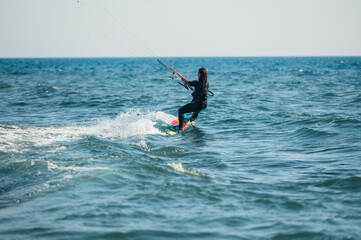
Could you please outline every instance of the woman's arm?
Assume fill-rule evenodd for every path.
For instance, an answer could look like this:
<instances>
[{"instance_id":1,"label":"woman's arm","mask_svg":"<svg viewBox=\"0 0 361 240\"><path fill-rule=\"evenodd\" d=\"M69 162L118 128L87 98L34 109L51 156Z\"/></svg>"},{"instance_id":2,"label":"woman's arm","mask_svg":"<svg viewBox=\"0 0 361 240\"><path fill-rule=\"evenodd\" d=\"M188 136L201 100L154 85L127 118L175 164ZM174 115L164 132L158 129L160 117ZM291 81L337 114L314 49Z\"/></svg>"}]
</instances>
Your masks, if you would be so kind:
<instances>
[{"instance_id":1,"label":"woman's arm","mask_svg":"<svg viewBox=\"0 0 361 240\"><path fill-rule=\"evenodd\" d=\"M184 86L188 86L189 81L187 80L183 77L181 78L182 82L186 85Z\"/></svg>"}]
</instances>

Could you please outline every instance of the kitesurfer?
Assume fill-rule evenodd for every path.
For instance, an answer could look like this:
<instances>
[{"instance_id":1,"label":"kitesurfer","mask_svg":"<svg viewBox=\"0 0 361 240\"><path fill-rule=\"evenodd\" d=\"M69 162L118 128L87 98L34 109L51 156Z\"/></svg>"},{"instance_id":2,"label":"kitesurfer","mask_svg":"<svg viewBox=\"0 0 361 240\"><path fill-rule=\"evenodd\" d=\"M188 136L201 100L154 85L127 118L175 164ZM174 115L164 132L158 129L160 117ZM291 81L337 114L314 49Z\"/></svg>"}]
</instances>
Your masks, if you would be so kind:
<instances>
[{"instance_id":1,"label":"kitesurfer","mask_svg":"<svg viewBox=\"0 0 361 240\"><path fill-rule=\"evenodd\" d=\"M204 68L200 68L198 72L198 81L190 81L186 80L183 76L181 79L185 86L188 87L193 87L193 92L192 94L193 98L191 102L185 105L178 110L178 112L179 126L178 131L182 131L183 130L184 120L184 114L186 113L193 112L192 117L191 115L190 121L194 121L198 116L198 115L201 111L207 107L207 97L209 85L208 81L207 70Z\"/></svg>"}]
</instances>

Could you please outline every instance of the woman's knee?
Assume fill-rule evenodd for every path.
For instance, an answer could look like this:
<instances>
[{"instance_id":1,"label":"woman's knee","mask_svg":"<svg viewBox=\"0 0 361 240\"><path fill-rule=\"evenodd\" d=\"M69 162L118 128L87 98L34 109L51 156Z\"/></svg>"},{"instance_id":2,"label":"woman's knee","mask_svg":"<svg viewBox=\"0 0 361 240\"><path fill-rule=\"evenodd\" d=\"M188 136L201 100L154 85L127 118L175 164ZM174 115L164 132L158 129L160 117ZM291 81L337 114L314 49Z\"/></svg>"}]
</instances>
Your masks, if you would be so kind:
<instances>
[{"instance_id":1,"label":"woman's knee","mask_svg":"<svg viewBox=\"0 0 361 240\"><path fill-rule=\"evenodd\" d=\"M178 109L178 114L183 114L187 112L187 110L188 106L186 105Z\"/></svg>"}]
</instances>

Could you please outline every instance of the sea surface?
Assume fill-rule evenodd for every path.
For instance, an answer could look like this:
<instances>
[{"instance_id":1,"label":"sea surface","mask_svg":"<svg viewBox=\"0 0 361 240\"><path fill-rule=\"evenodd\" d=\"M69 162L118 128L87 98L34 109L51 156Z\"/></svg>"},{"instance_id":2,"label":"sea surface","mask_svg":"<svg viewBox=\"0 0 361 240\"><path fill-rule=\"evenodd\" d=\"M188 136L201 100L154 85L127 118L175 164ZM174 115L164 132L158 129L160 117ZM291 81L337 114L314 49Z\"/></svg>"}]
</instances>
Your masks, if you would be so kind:
<instances>
[{"instance_id":1,"label":"sea surface","mask_svg":"<svg viewBox=\"0 0 361 240\"><path fill-rule=\"evenodd\" d=\"M173 137L165 133L166 126L176 117L178 108L191 101L191 92L179 85L172 75L152 58L19 59L0 59L0 239L274 239L361 239L361 57L235 57L231 58L165 58L166 61L189 80L196 80L198 68L208 68L210 89L215 95L208 98L208 107L200 113L196 125Z\"/></svg>"}]
</instances>

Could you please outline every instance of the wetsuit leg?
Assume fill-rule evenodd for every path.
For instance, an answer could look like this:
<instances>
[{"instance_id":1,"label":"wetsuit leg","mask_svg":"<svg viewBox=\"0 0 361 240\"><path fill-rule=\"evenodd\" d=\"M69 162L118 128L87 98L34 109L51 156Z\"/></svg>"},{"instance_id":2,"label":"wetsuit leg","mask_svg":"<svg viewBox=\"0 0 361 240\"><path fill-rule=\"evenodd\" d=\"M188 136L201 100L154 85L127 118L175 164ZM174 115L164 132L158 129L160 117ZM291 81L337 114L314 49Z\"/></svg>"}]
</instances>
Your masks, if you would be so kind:
<instances>
[{"instance_id":1,"label":"wetsuit leg","mask_svg":"<svg viewBox=\"0 0 361 240\"><path fill-rule=\"evenodd\" d=\"M198 116L201 111L201 110L197 111L194 111L190 119L190 121L194 121Z\"/></svg>"},{"instance_id":2,"label":"wetsuit leg","mask_svg":"<svg viewBox=\"0 0 361 240\"><path fill-rule=\"evenodd\" d=\"M185 113L193 112L198 110L198 109L194 104L190 103L188 104L187 104L179 109L178 111L179 125L179 129L182 129L183 128L184 116Z\"/></svg>"}]
</instances>

